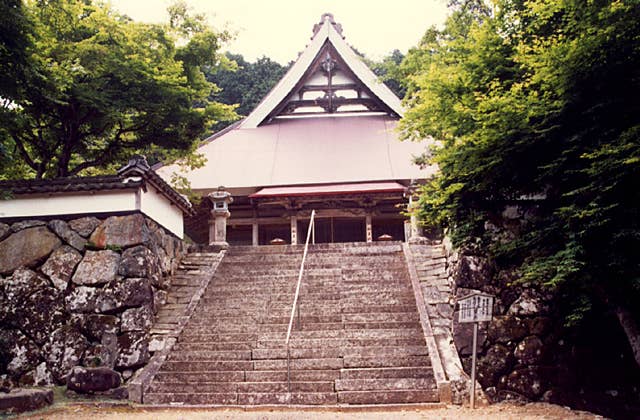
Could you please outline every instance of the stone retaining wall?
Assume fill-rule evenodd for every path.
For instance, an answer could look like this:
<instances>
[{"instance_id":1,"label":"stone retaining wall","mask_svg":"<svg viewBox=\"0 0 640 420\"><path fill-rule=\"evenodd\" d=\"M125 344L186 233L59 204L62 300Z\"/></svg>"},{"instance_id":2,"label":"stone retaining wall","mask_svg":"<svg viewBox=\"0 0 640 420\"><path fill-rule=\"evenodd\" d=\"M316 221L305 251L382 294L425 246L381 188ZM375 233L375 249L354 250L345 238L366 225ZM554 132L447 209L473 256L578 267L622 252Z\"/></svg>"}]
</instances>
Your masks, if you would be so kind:
<instances>
[{"instance_id":1,"label":"stone retaining wall","mask_svg":"<svg viewBox=\"0 0 640 420\"><path fill-rule=\"evenodd\" d=\"M183 242L142 214L103 218L87 217L64 220L29 220L10 224L0 223L0 380L6 386L52 385L65 383L74 366L103 367L113 370L125 381L149 360L148 339L154 313L165 300L170 278L186 250Z\"/></svg>"},{"instance_id":2,"label":"stone retaining wall","mask_svg":"<svg viewBox=\"0 0 640 420\"><path fill-rule=\"evenodd\" d=\"M478 338L478 355L477 378L489 398L496 400L511 397L535 400L550 396L545 394L553 388L554 380L546 374L554 369L549 348L555 344L549 310L550 296L544 296L533 288L513 284L514 280L507 271L499 271L483 256L454 252L449 248L447 257L447 270L454 287L454 296L458 299L475 291L485 292L495 296L493 321L489 323L480 323ZM470 373L471 369L473 324L458 324L458 312L456 307L452 327L455 344L466 371Z\"/></svg>"}]
</instances>

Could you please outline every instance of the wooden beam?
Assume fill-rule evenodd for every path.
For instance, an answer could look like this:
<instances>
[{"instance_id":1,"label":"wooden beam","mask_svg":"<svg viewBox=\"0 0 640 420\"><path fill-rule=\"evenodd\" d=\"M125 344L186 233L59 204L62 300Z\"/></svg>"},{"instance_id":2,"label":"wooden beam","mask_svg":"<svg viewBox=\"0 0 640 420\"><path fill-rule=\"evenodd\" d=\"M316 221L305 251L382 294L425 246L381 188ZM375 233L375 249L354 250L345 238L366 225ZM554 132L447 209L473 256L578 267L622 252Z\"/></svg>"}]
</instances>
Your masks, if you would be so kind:
<instances>
[{"instance_id":1,"label":"wooden beam","mask_svg":"<svg viewBox=\"0 0 640 420\"><path fill-rule=\"evenodd\" d=\"M322 85L318 84L308 85L303 86L300 90L300 92L313 91L326 91L330 89L334 91L343 90L358 90L361 86L360 84L352 83L346 83L344 84L332 84L331 86L327 85Z\"/></svg>"}]
</instances>

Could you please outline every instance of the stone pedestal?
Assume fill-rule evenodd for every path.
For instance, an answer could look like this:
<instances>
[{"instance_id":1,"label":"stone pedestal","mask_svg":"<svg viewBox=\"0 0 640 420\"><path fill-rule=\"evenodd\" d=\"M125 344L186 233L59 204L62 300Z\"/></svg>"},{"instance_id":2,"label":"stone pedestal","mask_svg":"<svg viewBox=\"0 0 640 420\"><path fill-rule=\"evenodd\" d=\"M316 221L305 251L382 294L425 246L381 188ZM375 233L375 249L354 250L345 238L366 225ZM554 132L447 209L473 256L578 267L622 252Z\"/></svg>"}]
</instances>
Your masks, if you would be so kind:
<instances>
[{"instance_id":1,"label":"stone pedestal","mask_svg":"<svg viewBox=\"0 0 640 420\"><path fill-rule=\"evenodd\" d=\"M417 206L414 200L412 195L410 195L408 209L411 215L410 218L411 233L408 242L414 244L425 244L428 242L427 238L423 236L423 233L417 217L415 213Z\"/></svg>"},{"instance_id":2,"label":"stone pedestal","mask_svg":"<svg viewBox=\"0 0 640 420\"><path fill-rule=\"evenodd\" d=\"M208 195L213 205L211 212L211 218L209 221L209 245L222 248L227 248L229 245L226 238L227 219L231 216L227 206L234 201L229 192L225 191L223 187L219 187L217 191Z\"/></svg>"}]
</instances>

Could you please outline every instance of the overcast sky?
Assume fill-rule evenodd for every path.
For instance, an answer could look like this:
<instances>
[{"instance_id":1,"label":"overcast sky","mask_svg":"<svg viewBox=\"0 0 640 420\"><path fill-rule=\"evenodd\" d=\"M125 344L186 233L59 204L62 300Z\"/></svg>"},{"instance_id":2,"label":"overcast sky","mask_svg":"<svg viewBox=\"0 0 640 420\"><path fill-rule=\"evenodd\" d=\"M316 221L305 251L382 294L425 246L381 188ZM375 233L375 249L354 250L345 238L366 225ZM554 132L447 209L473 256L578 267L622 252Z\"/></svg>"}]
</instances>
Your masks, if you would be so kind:
<instances>
[{"instance_id":1,"label":"overcast sky","mask_svg":"<svg viewBox=\"0 0 640 420\"><path fill-rule=\"evenodd\" d=\"M230 51L241 54L250 62L264 55L283 64L295 59L309 41L313 26L324 12L333 13L337 22L341 24L347 42L370 58L379 59L397 48L404 53L411 47L416 45L428 27L443 24L446 16L446 0L440 0L273 0L186 0L196 12L205 13L214 27L229 29L237 34L236 39L225 48ZM112 6L137 21L150 22L161 22L167 19L166 8L172 0L111 0Z\"/></svg>"}]
</instances>

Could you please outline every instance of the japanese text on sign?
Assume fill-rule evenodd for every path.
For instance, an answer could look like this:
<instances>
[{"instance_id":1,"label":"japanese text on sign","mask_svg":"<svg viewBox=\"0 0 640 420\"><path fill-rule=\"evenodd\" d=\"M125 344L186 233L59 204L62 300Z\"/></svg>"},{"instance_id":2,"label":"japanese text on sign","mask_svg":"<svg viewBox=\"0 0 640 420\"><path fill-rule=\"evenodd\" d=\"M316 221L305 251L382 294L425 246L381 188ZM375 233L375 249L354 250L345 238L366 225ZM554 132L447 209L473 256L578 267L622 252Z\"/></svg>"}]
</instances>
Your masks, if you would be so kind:
<instances>
[{"instance_id":1,"label":"japanese text on sign","mask_svg":"<svg viewBox=\"0 0 640 420\"><path fill-rule=\"evenodd\" d=\"M492 317L493 301L493 296L482 294L474 294L459 300L459 323L465 323L476 322L491 321Z\"/></svg>"}]
</instances>

